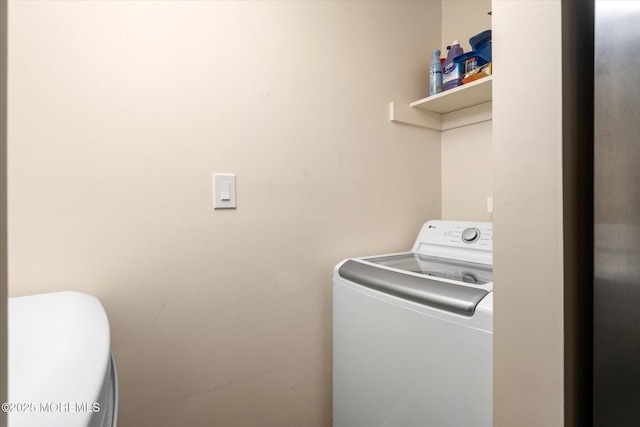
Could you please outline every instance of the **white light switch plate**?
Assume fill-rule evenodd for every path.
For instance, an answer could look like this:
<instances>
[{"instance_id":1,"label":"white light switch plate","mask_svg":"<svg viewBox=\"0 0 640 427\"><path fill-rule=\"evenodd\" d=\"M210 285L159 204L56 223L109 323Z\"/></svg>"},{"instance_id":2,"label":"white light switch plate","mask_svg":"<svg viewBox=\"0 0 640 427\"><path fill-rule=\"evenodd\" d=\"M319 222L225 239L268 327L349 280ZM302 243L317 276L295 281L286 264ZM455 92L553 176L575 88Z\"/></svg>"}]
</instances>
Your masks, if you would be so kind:
<instances>
[{"instance_id":1,"label":"white light switch plate","mask_svg":"<svg viewBox=\"0 0 640 427\"><path fill-rule=\"evenodd\" d=\"M213 174L214 194L214 209L236 209L236 187L235 174Z\"/></svg>"}]
</instances>

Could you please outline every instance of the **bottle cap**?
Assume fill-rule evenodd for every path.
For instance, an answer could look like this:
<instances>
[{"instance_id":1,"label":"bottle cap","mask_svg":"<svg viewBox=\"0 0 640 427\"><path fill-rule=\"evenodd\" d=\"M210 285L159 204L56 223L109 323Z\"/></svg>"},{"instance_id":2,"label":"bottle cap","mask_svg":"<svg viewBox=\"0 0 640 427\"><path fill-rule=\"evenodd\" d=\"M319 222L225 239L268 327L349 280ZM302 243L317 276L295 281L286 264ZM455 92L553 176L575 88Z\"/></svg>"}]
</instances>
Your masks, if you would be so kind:
<instances>
[{"instance_id":1,"label":"bottle cap","mask_svg":"<svg viewBox=\"0 0 640 427\"><path fill-rule=\"evenodd\" d=\"M452 42L452 46L459 45L460 45L460 44L459 40L455 40Z\"/></svg>"}]
</instances>

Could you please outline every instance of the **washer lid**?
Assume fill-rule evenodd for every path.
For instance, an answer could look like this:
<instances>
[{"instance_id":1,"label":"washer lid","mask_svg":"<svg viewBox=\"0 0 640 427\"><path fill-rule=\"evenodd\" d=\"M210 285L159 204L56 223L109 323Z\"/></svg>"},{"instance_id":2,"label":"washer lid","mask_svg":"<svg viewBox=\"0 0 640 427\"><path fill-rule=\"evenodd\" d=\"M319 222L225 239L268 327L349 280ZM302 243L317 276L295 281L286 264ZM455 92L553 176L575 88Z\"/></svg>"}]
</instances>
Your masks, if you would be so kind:
<instances>
[{"instance_id":1,"label":"washer lid","mask_svg":"<svg viewBox=\"0 0 640 427\"><path fill-rule=\"evenodd\" d=\"M446 259L428 256L415 253L404 253L393 255L381 256L362 259L365 261L405 271L422 274L427 276L446 279L463 283L475 285L484 285L493 281L492 269L492 265L480 264L473 263L451 259Z\"/></svg>"},{"instance_id":2,"label":"washer lid","mask_svg":"<svg viewBox=\"0 0 640 427\"><path fill-rule=\"evenodd\" d=\"M9 427L29 426L68 427L93 425L101 409L105 409L104 394L104 383L109 379L110 343L110 332L107 316L100 302L94 297L76 292L60 292L30 296L10 298L8 302L9 346L8 362L9 372L9 403L24 406L9 413Z\"/></svg>"}]
</instances>

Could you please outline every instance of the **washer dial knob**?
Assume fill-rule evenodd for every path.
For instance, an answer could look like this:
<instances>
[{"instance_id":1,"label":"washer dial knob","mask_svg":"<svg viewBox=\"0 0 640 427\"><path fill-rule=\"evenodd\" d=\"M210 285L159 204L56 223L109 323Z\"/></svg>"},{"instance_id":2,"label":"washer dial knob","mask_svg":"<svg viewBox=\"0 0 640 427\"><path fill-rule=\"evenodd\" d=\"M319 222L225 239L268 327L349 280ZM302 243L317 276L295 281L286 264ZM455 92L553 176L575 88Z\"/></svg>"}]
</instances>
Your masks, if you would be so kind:
<instances>
[{"instance_id":1,"label":"washer dial knob","mask_svg":"<svg viewBox=\"0 0 640 427\"><path fill-rule=\"evenodd\" d=\"M479 229L474 228L468 228L463 231L462 236L462 241L469 244L475 242L479 239L481 234Z\"/></svg>"}]
</instances>

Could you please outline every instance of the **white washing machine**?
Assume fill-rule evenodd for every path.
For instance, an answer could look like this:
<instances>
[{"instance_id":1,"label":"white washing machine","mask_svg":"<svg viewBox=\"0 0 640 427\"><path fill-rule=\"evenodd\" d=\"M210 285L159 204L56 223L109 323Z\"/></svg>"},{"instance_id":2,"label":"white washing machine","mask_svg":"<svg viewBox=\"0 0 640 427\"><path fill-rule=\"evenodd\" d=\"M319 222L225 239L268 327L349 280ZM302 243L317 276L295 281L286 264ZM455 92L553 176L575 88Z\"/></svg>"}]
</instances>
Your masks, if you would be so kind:
<instances>
[{"instance_id":1,"label":"white washing machine","mask_svg":"<svg viewBox=\"0 0 640 427\"><path fill-rule=\"evenodd\" d=\"M493 337L492 264L492 223L471 222L429 221L422 228L411 252L350 259L335 266L333 285L333 427L492 427L492 351Z\"/></svg>"}]
</instances>

